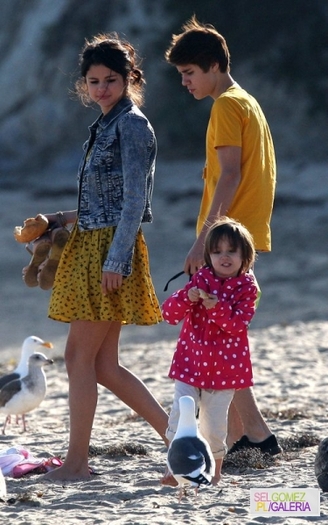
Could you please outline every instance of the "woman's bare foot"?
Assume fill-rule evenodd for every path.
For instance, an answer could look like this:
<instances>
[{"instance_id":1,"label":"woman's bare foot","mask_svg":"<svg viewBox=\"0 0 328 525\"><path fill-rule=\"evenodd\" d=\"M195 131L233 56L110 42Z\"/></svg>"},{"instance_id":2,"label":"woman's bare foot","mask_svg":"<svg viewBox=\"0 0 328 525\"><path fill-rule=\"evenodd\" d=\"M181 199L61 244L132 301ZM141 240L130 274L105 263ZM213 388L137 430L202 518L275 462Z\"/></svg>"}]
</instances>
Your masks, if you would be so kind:
<instances>
[{"instance_id":1,"label":"woman's bare foot","mask_svg":"<svg viewBox=\"0 0 328 525\"><path fill-rule=\"evenodd\" d=\"M87 481L91 479L91 475L92 471L90 468L77 470L71 470L64 465L60 467L47 473L41 477L41 480L48 481L56 483L74 481Z\"/></svg>"}]
</instances>

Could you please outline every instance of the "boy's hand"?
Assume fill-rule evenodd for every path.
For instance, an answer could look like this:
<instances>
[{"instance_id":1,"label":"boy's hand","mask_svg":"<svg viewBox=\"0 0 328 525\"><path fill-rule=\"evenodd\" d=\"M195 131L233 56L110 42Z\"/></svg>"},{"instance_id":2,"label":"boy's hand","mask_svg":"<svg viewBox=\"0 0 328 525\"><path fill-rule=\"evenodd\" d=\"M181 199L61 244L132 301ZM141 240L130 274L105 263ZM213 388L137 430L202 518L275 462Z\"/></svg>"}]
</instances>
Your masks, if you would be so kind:
<instances>
[{"instance_id":1,"label":"boy's hand","mask_svg":"<svg viewBox=\"0 0 328 525\"><path fill-rule=\"evenodd\" d=\"M195 242L190 250L187 255L184 265L184 272L189 275L194 275L204 264L204 257L203 253L204 249L204 238L198 238Z\"/></svg>"}]
</instances>

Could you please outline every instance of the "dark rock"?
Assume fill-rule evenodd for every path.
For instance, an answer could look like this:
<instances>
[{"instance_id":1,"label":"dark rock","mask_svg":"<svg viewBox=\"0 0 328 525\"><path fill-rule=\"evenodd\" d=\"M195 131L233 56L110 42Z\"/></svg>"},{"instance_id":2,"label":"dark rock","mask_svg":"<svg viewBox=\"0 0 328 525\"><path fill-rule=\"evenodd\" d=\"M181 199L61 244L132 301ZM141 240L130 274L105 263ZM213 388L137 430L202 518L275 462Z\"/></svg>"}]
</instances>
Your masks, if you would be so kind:
<instances>
[{"instance_id":1,"label":"dark rock","mask_svg":"<svg viewBox=\"0 0 328 525\"><path fill-rule=\"evenodd\" d=\"M315 470L315 474L319 485L323 492L328 492L328 438L324 438L319 444L317 453L315 459L315 464L314 466Z\"/></svg>"}]
</instances>

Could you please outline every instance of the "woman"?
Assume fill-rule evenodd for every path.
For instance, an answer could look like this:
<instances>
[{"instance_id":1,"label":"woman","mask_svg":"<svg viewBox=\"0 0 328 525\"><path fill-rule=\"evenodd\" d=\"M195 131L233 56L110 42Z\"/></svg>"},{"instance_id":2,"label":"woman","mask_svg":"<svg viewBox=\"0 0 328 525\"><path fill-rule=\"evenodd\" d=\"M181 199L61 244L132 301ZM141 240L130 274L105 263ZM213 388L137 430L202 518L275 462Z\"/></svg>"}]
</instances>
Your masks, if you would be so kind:
<instances>
[{"instance_id":1,"label":"woman","mask_svg":"<svg viewBox=\"0 0 328 525\"><path fill-rule=\"evenodd\" d=\"M57 271L49 309L49 318L71 323L65 353L69 384L70 434L68 451L63 466L47 474L45 479L65 481L89 478L88 455L89 443L97 401L97 383L106 387L152 425L166 443L165 433L168 416L143 383L131 372L119 364L118 343L122 324L150 325L160 322L162 318L150 275L147 249L140 226L142 222L152 222L151 198L157 146L154 132L148 120L139 109L142 99L144 81L142 71L137 67L135 50L128 42L120 40L116 34L97 35L85 45L80 56L81 76L75 87L83 104L97 103L102 113L90 129L90 137L86 143L78 172L78 210L58 213L62 224L75 223L63 253ZM49 223L58 221L58 214L48 214Z\"/></svg>"}]
</instances>

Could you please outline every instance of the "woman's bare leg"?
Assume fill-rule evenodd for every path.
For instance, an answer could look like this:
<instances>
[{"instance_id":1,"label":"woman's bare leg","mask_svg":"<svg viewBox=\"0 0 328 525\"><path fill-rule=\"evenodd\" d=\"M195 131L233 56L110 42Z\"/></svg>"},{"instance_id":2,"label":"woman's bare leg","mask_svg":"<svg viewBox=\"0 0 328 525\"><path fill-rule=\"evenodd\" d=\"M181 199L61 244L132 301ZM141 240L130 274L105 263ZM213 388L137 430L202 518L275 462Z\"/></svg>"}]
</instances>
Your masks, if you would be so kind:
<instances>
[{"instance_id":1,"label":"woman's bare leg","mask_svg":"<svg viewBox=\"0 0 328 525\"><path fill-rule=\"evenodd\" d=\"M54 481L69 481L85 479L89 479L90 475L88 467L88 452L92 427L97 401L97 383L101 384L110 390L129 406L149 422L167 444L165 433L169 417L143 383L131 372L119 364L118 357L118 346L121 324L117 322L103 322L75 321L71 325L66 348L65 357L69 381L70 434L68 451L63 466L45 475L44 478Z\"/></svg>"},{"instance_id":2,"label":"woman's bare leg","mask_svg":"<svg viewBox=\"0 0 328 525\"><path fill-rule=\"evenodd\" d=\"M70 435L68 451L63 466L45 475L44 478L55 481L68 481L90 479L90 474L88 467L88 452L92 427L97 401L97 379L95 369L95 359L103 341L111 327L111 322L94 323L87 321L75 321L71 323L66 347L65 358L69 382Z\"/></svg>"},{"instance_id":3,"label":"woman's bare leg","mask_svg":"<svg viewBox=\"0 0 328 525\"><path fill-rule=\"evenodd\" d=\"M97 381L111 391L120 399L143 418L156 430L167 446L169 440L165 437L165 433L168 423L168 415L154 397L143 382L129 370L124 367L119 363L118 352L118 341L121 327L119 322L113 322L110 330L106 336L97 355L96 362L96 367Z\"/></svg>"}]
</instances>

